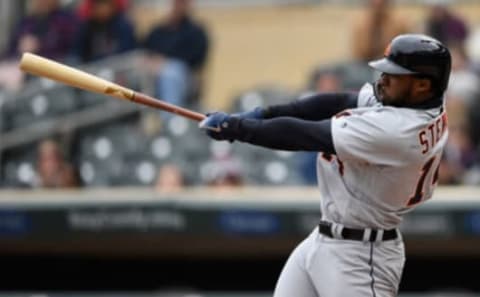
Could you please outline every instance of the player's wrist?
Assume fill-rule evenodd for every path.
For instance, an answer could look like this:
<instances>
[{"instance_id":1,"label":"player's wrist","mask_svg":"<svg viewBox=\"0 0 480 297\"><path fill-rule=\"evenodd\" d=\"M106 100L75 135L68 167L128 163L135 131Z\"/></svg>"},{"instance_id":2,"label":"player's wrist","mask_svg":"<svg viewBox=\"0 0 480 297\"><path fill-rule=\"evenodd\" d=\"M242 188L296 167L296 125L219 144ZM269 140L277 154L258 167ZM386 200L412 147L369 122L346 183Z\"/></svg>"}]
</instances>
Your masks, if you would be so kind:
<instances>
[{"instance_id":1,"label":"player's wrist","mask_svg":"<svg viewBox=\"0 0 480 297\"><path fill-rule=\"evenodd\" d=\"M243 118L230 115L226 113L220 112L216 112L207 114L207 118L200 123L199 126L200 128L205 130L208 136L216 140L224 140L233 141L241 138L243 134L240 127L240 124Z\"/></svg>"},{"instance_id":2,"label":"player's wrist","mask_svg":"<svg viewBox=\"0 0 480 297\"><path fill-rule=\"evenodd\" d=\"M223 138L231 142L235 140L241 140L243 137L243 133L241 127L241 122L245 119L231 115L228 115L221 124L222 130Z\"/></svg>"},{"instance_id":3,"label":"player's wrist","mask_svg":"<svg viewBox=\"0 0 480 297\"><path fill-rule=\"evenodd\" d=\"M263 119L264 117L265 111L266 110L261 107L256 107L255 109L248 111L240 113L232 114L233 118L234 117L245 119L258 119L256 120Z\"/></svg>"}]
</instances>

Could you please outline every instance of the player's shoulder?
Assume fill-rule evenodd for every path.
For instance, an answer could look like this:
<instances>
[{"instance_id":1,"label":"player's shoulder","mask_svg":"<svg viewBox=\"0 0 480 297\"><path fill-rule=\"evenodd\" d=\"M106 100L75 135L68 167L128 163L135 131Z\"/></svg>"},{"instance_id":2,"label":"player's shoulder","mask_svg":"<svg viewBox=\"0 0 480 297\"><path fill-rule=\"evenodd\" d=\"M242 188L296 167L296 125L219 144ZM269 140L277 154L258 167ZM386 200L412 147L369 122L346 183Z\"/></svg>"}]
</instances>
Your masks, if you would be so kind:
<instances>
[{"instance_id":1,"label":"player's shoulder","mask_svg":"<svg viewBox=\"0 0 480 297\"><path fill-rule=\"evenodd\" d=\"M358 113L365 121L376 126L378 125L382 127L382 130L387 133L404 130L409 128L413 124L417 124L424 121L420 114L414 110L405 108L401 108L389 106L385 106L380 104L370 107L363 107L355 109L353 113Z\"/></svg>"},{"instance_id":2,"label":"player's shoulder","mask_svg":"<svg viewBox=\"0 0 480 297\"><path fill-rule=\"evenodd\" d=\"M417 139L416 134L417 129L409 123L408 114L406 117L402 111L396 108L387 106L379 106L377 107L367 107L352 109L350 113L345 112L332 120L332 135L335 147L340 156L346 160L351 159L367 160L369 162L379 162L383 164L405 164L406 160L410 160L413 155L412 144Z\"/></svg>"},{"instance_id":3,"label":"player's shoulder","mask_svg":"<svg viewBox=\"0 0 480 297\"><path fill-rule=\"evenodd\" d=\"M351 133L369 135L369 137L379 143L383 143L387 146L395 144L396 148L400 149L398 144L399 140L403 140L416 138L419 129L422 125L422 119L419 119L415 111L403 108L398 108L389 106L377 105L370 107L362 107L349 110L349 113L344 113L345 117L341 114L332 121L332 126L336 132L343 130L351 130Z\"/></svg>"}]
</instances>

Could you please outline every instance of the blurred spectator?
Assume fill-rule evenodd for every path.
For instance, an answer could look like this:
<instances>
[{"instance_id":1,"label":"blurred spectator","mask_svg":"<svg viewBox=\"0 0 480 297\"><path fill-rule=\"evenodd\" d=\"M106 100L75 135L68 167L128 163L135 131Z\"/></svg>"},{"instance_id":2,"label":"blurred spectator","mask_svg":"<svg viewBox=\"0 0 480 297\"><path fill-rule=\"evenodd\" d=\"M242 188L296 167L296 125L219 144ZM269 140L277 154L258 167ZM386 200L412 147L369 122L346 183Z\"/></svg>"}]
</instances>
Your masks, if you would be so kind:
<instances>
[{"instance_id":1,"label":"blurred spectator","mask_svg":"<svg viewBox=\"0 0 480 297\"><path fill-rule=\"evenodd\" d=\"M468 121L469 119L470 134L470 138L473 144L477 149L480 153L480 134L478 131L478 127L480 127L480 98L477 98L477 99L470 103L469 107L467 111ZM478 153L477 162L480 167L480 154L479 155Z\"/></svg>"},{"instance_id":2,"label":"blurred spectator","mask_svg":"<svg viewBox=\"0 0 480 297\"><path fill-rule=\"evenodd\" d=\"M159 192L166 192L171 193L180 191L184 186L184 178L182 173L179 167L178 167L173 164L167 164L162 166L159 170L157 178L155 185L155 189Z\"/></svg>"},{"instance_id":3,"label":"blurred spectator","mask_svg":"<svg viewBox=\"0 0 480 297\"><path fill-rule=\"evenodd\" d=\"M244 172L240 160L235 158L231 155L227 155L222 157L215 157L208 161L203 167L204 173L203 175L207 185L219 189L229 189L227 188L242 186L244 183Z\"/></svg>"},{"instance_id":4,"label":"blurred spectator","mask_svg":"<svg viewBox=\"0 0 480 297\"><path fill-rule=\"evenodd\" d=\"M464 101L468 108L472 105L475 100L480 100L480 80L477 74L475 73L463 46L459 44L451 45L450 47L452 58L452 71L450 77L448 91L448 95L458 98Z\"/></svg>"},{"instance_id":5,"label":"blurred spectator","mask_svg":"<svg viewBox=\"0 0 480 297\"><path fill-rule=\"evenodd\" d=\"M156 26L148 35L144 43L145 48L152 54L148 63L157 77L156 85L157 97L168 102L179 105L186 105L188 100L198 99L202 82L202 71L208 55L209 43L207 33L204 27L194 20L191 14L192 6L192 0L171 0L171 9L169 14L164 22Z\"/></svg>"},{"instance_id":6,"label":"blurred spectator","mask_svg":"<svg viewBox=\"0 0 480 297\"><path fill-rule=\"evenodd\" d=\"M0 67L0 89L5 89L15 91L21 87L24 77L23 73L18 70L18 59L23 52L32 52L51 59L62 60L66 57L72 46L74 33L77 23L75 16L70 12L61 8L58 0L30 0L29 3L30 12L25 18L21 19L12 33L7 50L4 54Z\"/></svg>"},{"instance_id":7,"label":"blurred spectator","mask_svg":"<svg viewBox=\"0 0 480 297\"><path fill-rule=\"evenodd\" d=\"M299 171L300 169L300 174L305 185L316 185L317 181L317 174L316 170L317 158L318 153L312 152L300 152L298 154L300 162L299 161L300 166Z\"/></svg>"},{"instance_id":8,"label":"blurred spectator","mask_svg":"<svg viewBox=\"0 0 480 297\"><path fill-rule=\"evenodd\" d=\"M448 141L446 146L444 152L440 166L439 175L439 183L444 184L460 184L464 182L464 176L470 168L474 166L476 159L476 153L470 135L470 124L468 121L467 110L468 108L464 101L458 98L450 96L446 101L446 106L448 115L449 135Z\"/></svg>"},{"instance_id":9,"label":"blurred spectator","mask_svg":"<svg viewBox=\"0 0 480 297\"><path fill-rule=\"evenodd\" d=\"M468 29L466 23L459 17L454 14L442 3L438 3L431 6L426 22L425 33L437 39L443 43L450 46L454 44L459 44L463 45L468 35Z\"/></svg>"},{"instance_id":10,"label":"blurred spectator","mask_svg":"<svg viewBox=\"0 0 480 297\"><path fill-rule=\"evenodd\" d=\"M20 21L13 33L10 40L7 55L8 58L17 58L24 52L32 52L50 58L60 60L65 58L72 46L73 42L73 38L77 23L75 16L70 12L61 8L59 0L30 0L30 14Z\"/></svg>"},{"instance_id":11,"label":"blurred spectator","mask_svg":"<svg viewBox=\"0 0 480 297\"><path fill-rule=\"evenodd\" d=\"M384 50L390 41L397 35L409 32L409 28L405 21L394 15L392 8L392 4L393 0L369 0L367 10L354 24L352 38L353 58L360 61L369 61L383 56Z\"/></svg>"},{"instance_id":12,"label":"blurred spectator","mask_svg":"<svg viewBox=\"0 0 480 297\"><path fill-rule=\"evenodd\" d=\"M18 62L14 61L0 61L0 90L6 90L12 92L16 92L21 89L24 81L24 73L18 69Z\"/></svg>"},{"instance_id":13,"label":"blurred spectator","mask_svg":"<svg viewBox=\"0 0 480 297\"><path fill-rule=\"evenodd\" d=\"M480 101L480 77L475 73L463 46L459 44L455 44L450 46L452 58L452 71L450 77L449 86L447 92L447 109L449 116L449 128L450 126L449 142L446 148L445 156L449 166L444 166L451 171L454 178L453 182L458 182L463 183L463 176L478 160L475 148L479 146L480 136L476 128L480 123L478 108Z\"/></svg>"},{"instance_id":14,"label":"blurred spectator","mask_svg":"<svg viewBox=\"0 0 480 297\"><path fill-rule=\"evenodd\" d=\"M79 9L79 14L83 21L76 35L74 48L72 54L75 62L85 63L97 60L134 49L136 46L134 27L124 14L127 6L126 0L84 0Z\"/></svg>"},{"instance_id":15,"label":"blurred spectator","mask_svg":"<svg viewBox=\"0 0 480 297\"><path fill-rule=\"evenodd\" d=\"M342 79L335 69L320 69L314 73L310 84L313 91L313 93L324 92L335 92L343 88L342 83Z\"/></svg>"},{"instance_id":16,"label":"blurred spectator","mask_svg":"<svg viewBox=\"0 0 480 297\"><path fill-rule=\"evenodd\" d=\"M472 65L476 73L480 75L480 26L477 26L473 28L466 41L466 51L467 51L473 65Z\"/></svg>"},{"instance_id":17,"label":"blurred spectator","mask_svg":"<svg viewBox=\"0 0 480 297\"><path fill-rule=\"evenodd\" d=\"M37 165L38 181L38 186L45 188L69 188L78 186L78 181L77 176L72 165L68 163L64 157L60 147L58 143L52 140L45 140L40 143L38 147Z\"/></svg>"}]
</instances>

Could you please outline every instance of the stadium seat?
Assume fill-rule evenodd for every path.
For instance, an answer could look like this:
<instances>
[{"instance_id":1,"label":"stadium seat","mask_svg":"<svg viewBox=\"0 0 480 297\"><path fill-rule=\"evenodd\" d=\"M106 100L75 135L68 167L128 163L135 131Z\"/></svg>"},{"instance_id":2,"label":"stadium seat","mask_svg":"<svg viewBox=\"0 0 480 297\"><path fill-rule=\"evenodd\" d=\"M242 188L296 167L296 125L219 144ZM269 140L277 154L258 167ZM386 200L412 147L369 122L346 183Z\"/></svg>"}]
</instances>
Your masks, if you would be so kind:
<instances>
[{"instance_id":1,"label":"stadium seat","mask_svg":"<svg viewBox=\"0 0 480 297\"><path fill-rule=\"evenodd\" d=\"M88 92L78 90L76 91L79 105L82 108L93 106L104 103L108 98L104 95Z\"/></svg>"},{"instance_id":2,"label":"stadium seat","mask_svg":"<svg viewBox=\"0 0 480 297\"><path fill-rule=\"evenodd\" d=\"M36 144L33 144L6 151L2 154L2 159L5 160L2 164L0 175L1 183L5 187L30 187L34 185L36 181L36 161L37 153Z\"/></svg>"},{"instance_id":3,"label":"stadium seat","mask_svg":"<svg viewBox=\"0 0 480 297\"><path fill-rule=\"evenodd\" d=\"M238 95L234 97L230 111L234 113L239 112L247 111L259 106L266 106L270 105L286 103L291 101L296 98L294 92L284 87L278 86L271 86L267 85L265 86L261 86L246 90L242 92Z\"/></svg>"},{"instance_id":4,"label":"stadium seat","mask_svg":"<svg viewBox=\"0 0 480 297\"><path fill-rule=\"evenodd\" d=\"M301 178L298 169L299 163L298 154L291 152L270 150L265 148L257 147L248 144L238 143L233 148L233 154L242 160L246 164L245 168L246 182L257 185L278 185L276 184L288 185L301 184Z\"/></svg>"},{"instance_id":5,"label":"stadium seat","mask_svg":"<svg viewBox=\"0 0 480 297\"><path fill-rule=\"evenodd\" d=\"M57 87L39 92L34 95L20 93L19 95L9 99L5 104L3 110L3 114L5 117L4 127L9 130L23 127L33 125L38 121L50 118L62 116L78 109L78 104L74 92L71 88L60 86Z\"/></svg>"}]
</instances>

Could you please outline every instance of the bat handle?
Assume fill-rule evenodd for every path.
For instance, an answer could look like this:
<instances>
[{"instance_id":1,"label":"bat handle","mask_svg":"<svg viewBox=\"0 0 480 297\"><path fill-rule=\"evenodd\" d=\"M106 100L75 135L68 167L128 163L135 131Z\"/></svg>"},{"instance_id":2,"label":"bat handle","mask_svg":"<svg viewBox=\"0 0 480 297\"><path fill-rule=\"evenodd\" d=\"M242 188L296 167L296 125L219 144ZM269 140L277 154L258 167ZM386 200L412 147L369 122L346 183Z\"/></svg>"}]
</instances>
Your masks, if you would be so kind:
<instances>
[{"instance_id":1,"label":"bat handle","mask_svg":"<svg viewBox=\"0 0 480 297\"><path fill-rule=\"evenodd\" d=\"M167 111L167 112L174 113L179 115L199 122L206 118L205 114L200 113L184 108L159 100L140 92L135 92L133 95L131 100L138 103Z\"/></svg>"}]
</instances>

